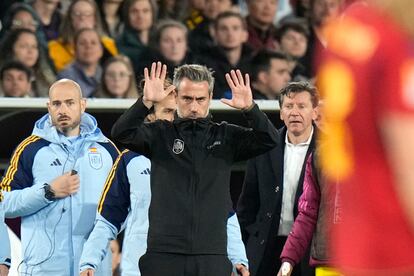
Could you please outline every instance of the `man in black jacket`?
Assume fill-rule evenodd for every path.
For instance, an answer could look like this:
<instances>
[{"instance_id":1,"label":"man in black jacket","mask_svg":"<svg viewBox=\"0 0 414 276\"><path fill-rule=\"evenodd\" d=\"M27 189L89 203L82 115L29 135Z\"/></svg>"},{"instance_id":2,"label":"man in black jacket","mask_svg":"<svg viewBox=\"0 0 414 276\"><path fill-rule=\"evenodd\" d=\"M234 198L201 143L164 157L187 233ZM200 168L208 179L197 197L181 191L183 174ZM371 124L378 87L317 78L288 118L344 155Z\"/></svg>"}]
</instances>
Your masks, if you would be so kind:
<instances>
[{"instance_id":1,"label":"man in black jacket","mask_svg":"<svg viewBox=\"0 0 414 276\"><path fill-rule=\"evenodd\" d=\"M251 275L256 276L276 276L281 263L279 258L285 242L298 212L297 206L298 200L301 194L307 156L312 152L315 146L316 128L312 125L317 116L318 96L317 89L306 82L292 82L282 89L279 100L280 106L280 116L285 125L280 131L278 146L266 153L248 161L243 189L238 203L237 212L247 253ZM313 270L308 266L308 255L300 266L295 267L292 275L314 275Z\"/></svg>"},{"instance_id":2,"label":"man in black jacket","mask_svg":"<svg viewBox=\"0 0 414 276\"><path fill-rule=\"evenodd\" d=\"M214 79L210 70L201 65L183 65L175 70L173 83L176 88L177 116L173 122L161 121L150 123L143 122L153 104L162 100L171 92L171 88L164 90L163 85L167 69L158 62L152 64L151 71L144 69L145 83L143 98L139 100L119 118L112 130L112 137L122 145L146 156L151 160L151 187L152 199L149 212L148 252L138 261L143 276L186 275L196 276L207 275L227 276L231 274L231 265L226 255L226 228L227 214L230 207L229 182L232 163L262 154L274 147L278 138L278 132L253 101L250 86L249 75L243 76L239 70L226 74L226 78L232 91L232 99L222 99L223 103L242 111L249 123L250 129L224 123L212 123L209 113L209 105L212 98Z\"/></svg>"}]
</instances>

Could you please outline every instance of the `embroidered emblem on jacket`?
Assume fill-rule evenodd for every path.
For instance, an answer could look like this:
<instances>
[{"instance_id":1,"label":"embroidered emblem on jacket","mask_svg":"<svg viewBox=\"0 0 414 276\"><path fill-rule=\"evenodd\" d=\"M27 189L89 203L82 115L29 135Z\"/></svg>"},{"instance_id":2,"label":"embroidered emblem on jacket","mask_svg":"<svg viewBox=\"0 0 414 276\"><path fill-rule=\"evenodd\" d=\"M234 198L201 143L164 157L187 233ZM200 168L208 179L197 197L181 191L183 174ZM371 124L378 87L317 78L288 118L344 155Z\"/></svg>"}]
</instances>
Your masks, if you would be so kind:
<instances>
[{"instance_id":1,"label":"embroidered emblem on jacket","mask_svg":"<svg viewBox=\"0 0 414 276\"><path fill-rule=\"evenodd\" d=\"M174 142L173 147L172 149L175 154L181 154L179 153L183 152L184 148L184 141L183 141L179 139L175 139Z\"/></svg>"},{"instance_id":2,"label":"embroidered emblem on jacket","mask_svg":"<svg viewBox=\"0 0 414 276\"><path fill-rule=\"evenodd\" d=\"M89 159L90 165L91 167L97 170L101 169L103 165L101 153L95 152L89 152L88 157L89 155Z\"/></svg>"}]
</instances>

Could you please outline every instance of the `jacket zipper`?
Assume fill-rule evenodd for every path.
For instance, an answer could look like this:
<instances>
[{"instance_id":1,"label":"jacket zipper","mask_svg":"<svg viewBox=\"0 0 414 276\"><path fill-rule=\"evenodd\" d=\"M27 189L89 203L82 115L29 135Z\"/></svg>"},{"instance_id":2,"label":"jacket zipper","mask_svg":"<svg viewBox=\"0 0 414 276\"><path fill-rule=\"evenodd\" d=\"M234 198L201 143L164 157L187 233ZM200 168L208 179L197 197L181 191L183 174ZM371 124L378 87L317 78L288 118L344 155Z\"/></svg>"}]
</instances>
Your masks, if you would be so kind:
<instances>
[{"instance_id":1,"label":"jacket zipper","mask_svg":"<svg viewBox=\"0 0 414 276\"><path fill-rule=\"evenodd\" d=\"M195 162L196 157L194 153L194 151L191 156L192 162L192 173L190 190L191 196L191 203L190 201L191 207L190 205L191 211L191 233L190 248L190 252L193 252L194 248L195 227L195 212L194 208L195 204L195 191L196 171L196 167ZM192 128L191 145L194 146L194 144L196 133L195 131L196 123L195 119L192 123Z\"/></svg>"},{"instance_id":2,"label":"jacket zipper","mask_svg":"<svg viewBox=\"0 0 414 276\"><path fill-rule=\"evenodd\" d=\"M72 209L72 197L70 194L69 199L69 217L68 230L69 235L68 239L69 245L69 249L70 257L69 255L70 267L70 275L74 275L74 253L73 249L72 222L73 218ZM68 155L68 160L69 162L70 154L66 144L63 143L63 147L67 153Z\"/></svg>"}]
</instances>

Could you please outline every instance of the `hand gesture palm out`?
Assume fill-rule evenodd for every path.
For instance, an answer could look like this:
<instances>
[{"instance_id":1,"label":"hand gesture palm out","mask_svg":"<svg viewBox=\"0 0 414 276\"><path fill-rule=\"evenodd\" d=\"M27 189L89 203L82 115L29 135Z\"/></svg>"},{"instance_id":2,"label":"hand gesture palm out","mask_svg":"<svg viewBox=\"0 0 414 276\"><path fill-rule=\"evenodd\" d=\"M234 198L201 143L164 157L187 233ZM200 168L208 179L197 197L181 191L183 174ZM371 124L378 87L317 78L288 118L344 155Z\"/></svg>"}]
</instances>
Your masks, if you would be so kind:
<instances>
[{"instance_id":1,"label":"hand gesture palm out","mask_svg":"<svg viewBox=\"0 0 414 276\"><path fill-rule=\"evenodd\" d=\"M232 93L232 100L224 99L220 99L223 103L237 109L247 109L253 104L252 93L250 86L250 79L248 74L245 74L245 81L240 71L241 70L231 70L230 75L228 72L225 76L228 84L231 89Z\"/></svg>"},{"instance_id":2,"label":"hand gesture palm out","mask_svg":"<svg viewBox=\"0 0 414 276\"><path fill-rule=\"evenodd\" d=\"M156 103L163 100L167 96L176 88L172 84L165 89L165 81L167 70L166 65L162 65L161 62L153 62L151 67L151 71L149 72L148 68L144 68L144 75L145 81L143 95L143 100L147 102Z\"/></svg>"}]
</instances>

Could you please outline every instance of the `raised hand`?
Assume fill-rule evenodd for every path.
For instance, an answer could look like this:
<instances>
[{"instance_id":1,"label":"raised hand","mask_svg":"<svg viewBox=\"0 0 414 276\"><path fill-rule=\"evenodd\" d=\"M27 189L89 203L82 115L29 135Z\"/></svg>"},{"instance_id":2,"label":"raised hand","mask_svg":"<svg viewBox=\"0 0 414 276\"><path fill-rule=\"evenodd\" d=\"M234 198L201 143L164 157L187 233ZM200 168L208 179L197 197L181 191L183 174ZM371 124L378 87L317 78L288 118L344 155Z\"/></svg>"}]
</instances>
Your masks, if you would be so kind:
<instances>
[{"instance_id":1,"label":"raised hand","mask_svg":"<svg viewBox=\"0 0 414 276\"><path fill-rule=\"evenodd\" d=\"M242 109L247 109L252 106L253 102L252 93L250 86L250 79L248 74L245 74L245 81L243 78L242 73L238 70L231 70L230 75L228 72L225 76L228 84L231 89L232 93L232 100L225 99L221 99L221 102L230 106L234 108L244 110Z\"/></svg>"},{"instance_id":2,"label":"raised hand","mask_svg":"<svg viewBox=\"0 0 414 276\"><path fill-rule=\"evenodd\" d=\"M176 88L172 85L166 88L164 87L167 70L167 66L162 64L161 62L156 62L158 63L153 62L151 66L151 71L149 72L148 68L144 68L144 75L145 81L143 95L143 101L145 105L149 108L155 103L163 100L169 93Z\"/></svg>"}]
</instances>

